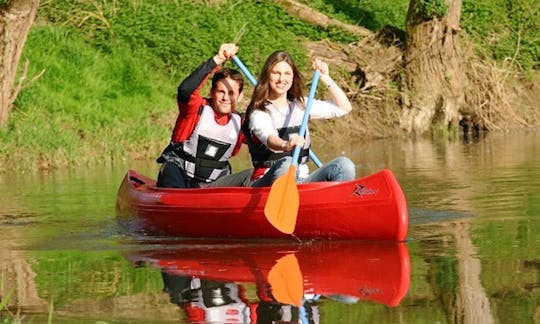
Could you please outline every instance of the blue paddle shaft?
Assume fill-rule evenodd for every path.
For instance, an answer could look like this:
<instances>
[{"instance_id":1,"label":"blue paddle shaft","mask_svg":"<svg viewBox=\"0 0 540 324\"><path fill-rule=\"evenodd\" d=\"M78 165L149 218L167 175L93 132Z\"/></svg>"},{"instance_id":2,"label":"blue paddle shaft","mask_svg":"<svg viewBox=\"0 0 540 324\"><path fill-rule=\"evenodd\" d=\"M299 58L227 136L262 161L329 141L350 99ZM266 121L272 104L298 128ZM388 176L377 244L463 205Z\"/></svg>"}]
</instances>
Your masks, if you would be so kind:
<instances>
[{"instance_id":1,"label":"blue paddle shaft","mask_svg":"<svg viewBox=\"0 0 540 324\"><path fill-rule=\"evenodd\" d=\"M309 118L311 108L314 98L320 76L320 72L317 70L315 70L310 90L301 125L300 124L299 136L304 137L307 130L307 125ZM298 160L300 152L301 146L295 146L295 147L292 159L292 164L296 166L298 165Z\"/></svg>"},{"instance_id":2,"label":"blue paddle shaft","mask_svg":"<svg viewBox=\"0 0 540 324\"><path fill-rule=\"evenodd\" d=\"M321 167L323 164L318 158L314 152L314 151L310 149L309 151L309 155L314 164L318 167Z\"/></svg>"},{"instance_id":3,"label":"blue paddle shaft","mask_svg":"<svg viewBox=\"0 0 540 324\"><path fill-rule=\"evenodd\" d=\"M257 81L255 78L250 72L240 59L236 56L233 56L233 60L236 64L246 76L249 80L254 87L257 83Z\"/></svg>"}]
</instances>

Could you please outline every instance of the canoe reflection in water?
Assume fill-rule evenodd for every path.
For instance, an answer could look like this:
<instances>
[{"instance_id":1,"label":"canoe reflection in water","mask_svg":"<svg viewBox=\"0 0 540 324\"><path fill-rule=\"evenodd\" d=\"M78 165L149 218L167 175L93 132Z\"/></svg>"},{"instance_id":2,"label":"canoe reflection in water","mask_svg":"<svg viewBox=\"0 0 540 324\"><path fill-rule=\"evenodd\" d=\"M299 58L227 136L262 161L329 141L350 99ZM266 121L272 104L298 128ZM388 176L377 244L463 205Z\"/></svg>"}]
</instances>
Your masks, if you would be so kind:
<instances>
[{"instance_id":1,"label":"canoe reflection in water","mask_svg":"<svg viewBox=\"0 0 540 324\"><path fill-rule=\"evenodd\" d=\"M143 251L127 256L132 261L161 268L165 290L170 296L171 302L180 306L191 323L211 322L222 323L273 323L277 322L304 323L319 323L319 303L325 299L347 303L355 303L359 301L368 301L396 307L408 291L410 279L410 262L406 243L374 243L321 241L301 244L281 243L247 244L202 244L198 243L178 244L154 250Z\"/></svg>"}]
</instances>

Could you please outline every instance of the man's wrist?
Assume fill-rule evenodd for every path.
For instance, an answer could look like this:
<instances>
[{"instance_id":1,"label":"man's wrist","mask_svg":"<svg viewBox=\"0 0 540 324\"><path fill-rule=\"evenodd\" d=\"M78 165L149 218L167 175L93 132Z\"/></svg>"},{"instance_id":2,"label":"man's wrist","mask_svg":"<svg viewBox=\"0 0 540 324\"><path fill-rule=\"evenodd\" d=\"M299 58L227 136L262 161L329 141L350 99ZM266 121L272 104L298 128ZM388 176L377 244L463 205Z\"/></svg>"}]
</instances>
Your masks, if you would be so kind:
<instances>
[{"instance_id":1,"label":"man's wrist","mask_svg":"<svg viewBox=\"0 0 540 324\"><path fill-rule=\"evenodd\" d=\"M222 58L219 54L215 54L217 55L214 55L213 59L216 64L216 65L220 65L224 63L226 60L226 58Z\"/></svg>"}]
</instances>

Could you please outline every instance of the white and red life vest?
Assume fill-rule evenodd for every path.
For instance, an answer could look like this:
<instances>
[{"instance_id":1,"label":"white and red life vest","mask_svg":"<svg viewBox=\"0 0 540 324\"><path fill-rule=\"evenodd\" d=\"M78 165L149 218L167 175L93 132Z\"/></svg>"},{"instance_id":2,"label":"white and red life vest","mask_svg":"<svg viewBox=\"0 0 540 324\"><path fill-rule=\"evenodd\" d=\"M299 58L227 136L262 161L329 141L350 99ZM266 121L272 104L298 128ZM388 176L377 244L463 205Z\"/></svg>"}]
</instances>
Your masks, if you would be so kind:
<instances>
[{"instance_id":1,"label":"white and red life vest","mask_svg":"<svg viewBox=\"0 0 540 324\"><path fill-rule=\"evenodd\" d=\"M184 154L184 169L189 177L192 177L200 181L211 182L219 178L222 174L224 169L228 167L228 160L233 154L234 149L237 142L241 126L241 119L238 114L233 113L228 123L224 125L219 125L215 119L215 112L210 106L206 105L201 107L200 118L189 139L181 143L181 147Z\"/></svg>"}]
</instances>

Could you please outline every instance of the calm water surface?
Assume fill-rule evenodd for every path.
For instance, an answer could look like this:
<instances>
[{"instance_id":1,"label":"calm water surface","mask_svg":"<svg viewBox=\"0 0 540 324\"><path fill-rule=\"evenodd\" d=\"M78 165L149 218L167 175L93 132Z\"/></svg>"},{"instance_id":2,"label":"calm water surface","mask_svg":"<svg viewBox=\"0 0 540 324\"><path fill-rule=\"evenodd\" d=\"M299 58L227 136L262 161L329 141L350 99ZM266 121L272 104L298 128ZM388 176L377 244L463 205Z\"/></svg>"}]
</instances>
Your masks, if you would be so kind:
<instances>
[{"instance_id":1,"label":"calm water surface","mask_svg":"<svg viewBox=\"0 0 540 324\"><path fill-rule=\"evenodd\" d=\"M267 323L278 320L320 323L540 323L540 132L492 134L479 139L447 141L415 140L360 142L344 147L319 146L314 149L322 161L343 153L356 162L359 177L387 167L394 172L406 195L410 213L410 226L407 242L400 244L360 242L330 242L258 244L251 242L215 246L206 242L189 243L168 238L132 236L122 232L116 224L114 210L116 191L128 167L153 176L157 169L152 160L74 172L7 174L0 176L0 319L20 320L24 323L46 323L51 315L53 323L193 323L206 317L218 323L252 322ZM238 158L234 166L241 168L248 165ZM303 297L301 308L291 305Z\"/></svg>"}]
</instances>

